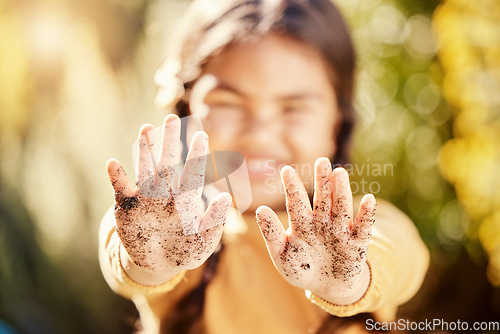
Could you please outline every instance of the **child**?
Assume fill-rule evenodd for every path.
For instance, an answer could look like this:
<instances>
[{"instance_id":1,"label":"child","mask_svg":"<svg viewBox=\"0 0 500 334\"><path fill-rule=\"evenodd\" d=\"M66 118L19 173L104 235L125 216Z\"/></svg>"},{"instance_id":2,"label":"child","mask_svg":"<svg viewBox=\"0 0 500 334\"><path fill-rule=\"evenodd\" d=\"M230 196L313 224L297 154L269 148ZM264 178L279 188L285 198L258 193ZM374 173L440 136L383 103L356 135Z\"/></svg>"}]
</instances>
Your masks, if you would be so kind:
<instances>
[{"instance_id":1,"label":"child","mask_svg":"<svg viewBox=\"0 0 500 334\"><path fill-rule=\"evenodd\" d=\"M348 161L348 146L354 121L352 98L355 55L346 24L330 0L223 0L193 2L187 13L181 35L157 78L161 88L158 101L166 108L173 106L180 117L199 114L207 131L194 133L183 172L176 170L180 160L180 121L176 115L168 115L165 120L158 164L151 158L154 149L150 135L153 126L145 125L140 129L136 184L134 189L117 160L109 160L107 168L115 193L115 208L104 216L100 233L100 262L106 281L116 292L133 300L139 311L144 333L329 333L348 330L364 332L362 322L371 316L378 321L393 321L397 307L411 298L420 286L428 266L429 254L411 221L390 204L379 201L376 221L373 226L376 204L373 195L364 195L354 218L352 194L345 169L331 167ZM214 197L206 210L202 199L205 164L209 148L216 156L218 151L240 152L245 158L251 185L251 206L239 217L228 215L232 200L229 194L221 193ZM238 233L223 232L225 221L239 219L247 227ZM236 172L231 181L232 190L245 187L245 175ZM281 222L287 221L290 226L286 232Z\"/></svg>"}]
</instances>

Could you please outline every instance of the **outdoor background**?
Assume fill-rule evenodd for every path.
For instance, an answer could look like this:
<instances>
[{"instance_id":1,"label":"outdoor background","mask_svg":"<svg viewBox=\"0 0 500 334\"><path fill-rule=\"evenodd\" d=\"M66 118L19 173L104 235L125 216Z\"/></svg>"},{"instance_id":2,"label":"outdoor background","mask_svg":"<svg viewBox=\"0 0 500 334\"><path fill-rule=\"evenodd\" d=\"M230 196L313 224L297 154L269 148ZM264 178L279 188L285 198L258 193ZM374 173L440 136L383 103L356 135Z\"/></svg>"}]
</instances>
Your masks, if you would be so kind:
<instances>
[{"instance_id":1,"label":"outdoor background","mask_svg":"<svg viewBox=\"0 0 500 334\"><path fill-rule=\"evenodd\" d=\"M137 313L131 303L113 294L102 277L97 262L97 231L100 218L114 200L105 169L107 158L116 157L132 175L132 145L142 123L161 124L164 115L155 108L153 74L164 57L173 28L189 1L178 0L0 0L0 333L10 325L18 333L130 333ZM488 321L500 319L500 59L500 0L337 0L351 26L359 55L357 102L359 121L354 148L353 163L364 165L393 165L392 173L380 176L366 171L353 176L353 181L382 186L376 196L392 201L412 218L432 253L431 268L421 292L400 310L400 317L415 320L438 318L448 321Z\"/></svg>"}]
</instances>

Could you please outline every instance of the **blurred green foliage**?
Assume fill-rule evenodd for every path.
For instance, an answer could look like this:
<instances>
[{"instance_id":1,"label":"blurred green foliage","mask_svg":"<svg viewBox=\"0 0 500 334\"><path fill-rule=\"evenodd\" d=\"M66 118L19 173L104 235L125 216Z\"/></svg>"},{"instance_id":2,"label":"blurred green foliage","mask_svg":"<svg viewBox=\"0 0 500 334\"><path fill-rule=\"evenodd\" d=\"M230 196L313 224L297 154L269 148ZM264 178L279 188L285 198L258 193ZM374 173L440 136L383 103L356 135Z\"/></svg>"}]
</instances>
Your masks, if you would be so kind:
<instances>
[{"instance_id":1,"label":"blurred green foliage","mask_svg":"<svg viewBox=\"0 0 500 334\"><path fill-rule=\"evenodd\" d=\"M22 333L99 333L130 332L136 315L131 303L114 295L104 282L97 263L97 229L101 216L112 203L112 194L104 167L106 160L113 156L120 159L126 170L133 170L131 152L137 129L145 122L159 124L164 116L155 110L153 74L164 58L169 36L188 2L180 0L70 0L3 0L0 7L0 317ZM353 147L353 180L358 193L371 192L394 203L412 218L432 252L431 270L421 293L402 312L417 318L442 317L479 320L495 319L500 313L500 293L486 281L485 263L490 258L489 279L498 285L500 200L496 172L499 161L498 114L500 5L497 1L433 0L337 0L349 21L359 55L357 99L359 122ZM29 321L38 324L36 328L29 327Z\"/></svg>"},{"instance_id":2,"label":"blurred green foliage","mask_svg":"<svg viewBox=\"0 0 500 334\"><path fill-rule=\"evenodd\" d=\"M461 203L472 220L468 236L474 239L479 239L489 258L488 277L493 284L500 286L500 182L498 178L500 167L500 11L500 3L495 1L469 2L458 0L454 0L442 5L433 17L441 44L439 56L446 73L443 84L443 93L454 109L453 139L444 144L441 152L440 167L443 174L455 187Z\"/></svg>"}]
</instances>

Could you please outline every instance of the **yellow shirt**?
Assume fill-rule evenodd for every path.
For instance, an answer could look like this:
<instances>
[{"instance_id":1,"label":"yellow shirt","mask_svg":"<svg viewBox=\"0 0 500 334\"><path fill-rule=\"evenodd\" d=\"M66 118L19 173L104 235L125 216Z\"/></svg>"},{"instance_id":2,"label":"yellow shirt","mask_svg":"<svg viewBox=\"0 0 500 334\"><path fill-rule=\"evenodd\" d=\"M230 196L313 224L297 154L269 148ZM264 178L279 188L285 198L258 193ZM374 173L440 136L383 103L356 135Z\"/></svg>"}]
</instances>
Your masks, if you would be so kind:
<instances>
[{"instance_id":1,"label":"yellow shirt","mask_svg":"<svg viewBox=\"0 0 500 334\"><path fill-rule=\"evenodd\" d=\"M327 313L306 298L304 291L287 283L275 269L253 216L249 215L245 218L247 229L244 233L225 233L224 248L217 266L216 275L207 288L203 316L203 323L206 334L247 333L285 333L290 334L307 333L319 326ZM397 307L415 295L421 285L429 264L429 253L411 220L391 204L378 200L376 219L368 252L368 263L370 267L371 279L367 294L357 302L351 305L334 307L328 311L337 316L348 316L363 312L372 312L377 321L389 321L394 320ZM100 262L104 277L113 290L123 296L132 299L138 308L145 333L157 333L161 322L184 295L199 284L202 268L187 272L185 278L170 291L142 286L130 280L121 267L118 254L119 240L114 228L114 213L110 209L103 219L100 232ZM287 222L287 213L280 213L281 222Z\"/></svg>"}]
</instances>

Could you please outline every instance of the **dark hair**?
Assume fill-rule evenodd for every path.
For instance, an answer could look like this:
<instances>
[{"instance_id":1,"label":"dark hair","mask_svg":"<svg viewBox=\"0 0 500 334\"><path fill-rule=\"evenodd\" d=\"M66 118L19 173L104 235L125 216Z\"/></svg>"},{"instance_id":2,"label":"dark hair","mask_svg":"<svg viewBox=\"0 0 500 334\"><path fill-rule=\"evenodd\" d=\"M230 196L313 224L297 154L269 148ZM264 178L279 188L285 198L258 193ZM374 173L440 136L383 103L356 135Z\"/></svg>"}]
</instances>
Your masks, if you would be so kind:
<instances>
[{"instance_id":1,"label":"dark hair","mask_svg":"<svg viewBox=\"0 0 500 334\"><path fill-rule=\"evenodd\" d=\"M198 0L193 3L186 13L166 61L157 73L155 80L160 87L157 102L161 107L171 107L175 105L175 110L181 118L190 114L187 96L208 60L224 49L227 45L254 39L273 33L281 34L291 37L316 49L321 53L328 67L335 92L341 117L335 140L337 148L335 155L332 159L335 165L347 164L352 131L355 123L353 104L354 73L356 60L353 44L346 24L339 11L330 0ZM203 310L205 290L210 281L214 277L220 253L216 252L207 260L201 285L179 302L177 309L165 323L161 333L195 333L200 331L199 324ZM334 323L335 317L329 317Z\"/></svg>"}]
</instances>

